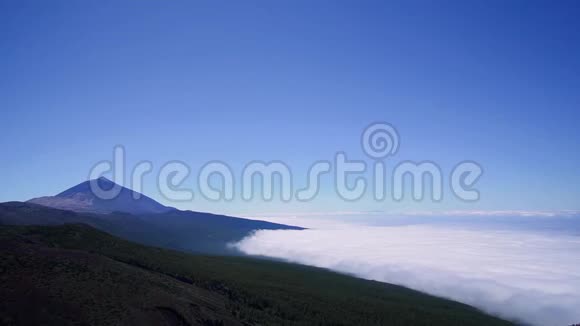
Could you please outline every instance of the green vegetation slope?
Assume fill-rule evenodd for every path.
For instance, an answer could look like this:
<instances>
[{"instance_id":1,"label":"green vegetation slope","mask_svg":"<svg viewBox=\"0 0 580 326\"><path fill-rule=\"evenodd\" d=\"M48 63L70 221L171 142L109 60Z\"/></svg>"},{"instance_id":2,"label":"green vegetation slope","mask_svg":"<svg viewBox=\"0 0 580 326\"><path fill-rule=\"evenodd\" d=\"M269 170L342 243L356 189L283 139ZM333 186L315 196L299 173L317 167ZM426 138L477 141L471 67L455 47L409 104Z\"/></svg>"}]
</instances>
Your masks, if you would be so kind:
<instances>
[{"instance_id":1,"label":"green vegetation slope","mask_svg":"<svg viewBox=\"0 0 580 326\"><path fill-rule=\"evenodd\" d=\"M315 268L249 258L193 255L131 243L84 225L66 225L57 226L0 226L0 233L0 325L126 325L130 324L147 325L509 325L510 323L482 313L474 308L455 302L430 296L398 286L363 280Z\"/></svg>"}]
</instances>

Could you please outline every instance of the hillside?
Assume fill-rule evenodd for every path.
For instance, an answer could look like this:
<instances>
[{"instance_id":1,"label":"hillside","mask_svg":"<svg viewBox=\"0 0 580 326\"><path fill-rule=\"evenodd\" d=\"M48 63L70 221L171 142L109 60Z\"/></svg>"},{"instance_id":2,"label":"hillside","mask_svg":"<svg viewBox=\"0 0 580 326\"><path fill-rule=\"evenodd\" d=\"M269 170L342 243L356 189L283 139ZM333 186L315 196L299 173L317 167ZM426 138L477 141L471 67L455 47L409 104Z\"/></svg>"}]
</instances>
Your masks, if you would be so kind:
<instances>
[{"instance_id":1,"label":"hillside","mask_svg":"<svg viewBox=\"0 0 580 326\"><path fill-rule=\"evenodd\" d=\"M0 323L7 325L33 325L42 322L49 325L124 325L128 324L151 325L509 325L509 323L484 314L469 306L427 295L397 286L357 279L320 269L248 258L193 255L135 244L115 237L84 225L62 225L58 226L0 226L0 298Z\"/></svg>"},{"instance_id":2,"label":"hillside","mask_svg":"<svg viewBox=\"0 0 580 326\"><path fill-rule=\"evenodd\" d=\"M76 212L52 208L32 203L14 202L0 203L0 225L57 225L67 223L83 223L125 239L148 245L184 251L217 254L233 254L237 253L227 247L228 243L240 240L256 229L302 229L297 227L267 222L199 212L174 210L163 213L134 214L122 212L104 213Z\"/></svg>"}]
</instances>

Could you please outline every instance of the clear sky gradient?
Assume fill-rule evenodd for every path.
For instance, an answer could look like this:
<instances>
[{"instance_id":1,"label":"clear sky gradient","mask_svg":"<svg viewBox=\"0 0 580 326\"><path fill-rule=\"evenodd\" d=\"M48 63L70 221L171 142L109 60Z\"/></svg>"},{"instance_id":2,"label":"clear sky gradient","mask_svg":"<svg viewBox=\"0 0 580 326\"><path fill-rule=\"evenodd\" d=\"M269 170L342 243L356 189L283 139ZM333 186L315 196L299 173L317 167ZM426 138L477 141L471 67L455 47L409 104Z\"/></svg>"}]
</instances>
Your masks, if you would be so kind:
<instances>
[{"instance_id":1,"label":"clear sky gradient","mask_svg":"<svg viewBox=\"0 0 580 326\"><path fill-rule=\"evenodd\" d=\"M210 203L198 197L190 203L168 203L157 193L153 176L146 179L145 194L179 208L248 215L269 212L321 212L387 210L517 209L534 210L580 209L580 59L580 3L576 1L412 1L390 2L372 1L0 1L0 100L1 120L0 201L21 200L57 193L86 179L92 165L110 157L115 144L126 146L129 166L143 159L153 162L156 172L166 161L179 160L189 163L194 171L209 160L223 160L238 170L251 160L284 160L294 169L296 185L304 185L306 168L316 160L331 159L336 151L345 151L351 159L366 159L359 145L362 128L375 121L387 121L397 127L401 137L400 151L387 164L408 160L433 160L447 172L460 160L478 161L486 170L478 185L483 199L476 203L461 203L446 192L442 203L404 201L379 203L364 199L350 204L337 199L328 183L317 200L309 203L251 202Z\"/></svg>"}]
</instances>

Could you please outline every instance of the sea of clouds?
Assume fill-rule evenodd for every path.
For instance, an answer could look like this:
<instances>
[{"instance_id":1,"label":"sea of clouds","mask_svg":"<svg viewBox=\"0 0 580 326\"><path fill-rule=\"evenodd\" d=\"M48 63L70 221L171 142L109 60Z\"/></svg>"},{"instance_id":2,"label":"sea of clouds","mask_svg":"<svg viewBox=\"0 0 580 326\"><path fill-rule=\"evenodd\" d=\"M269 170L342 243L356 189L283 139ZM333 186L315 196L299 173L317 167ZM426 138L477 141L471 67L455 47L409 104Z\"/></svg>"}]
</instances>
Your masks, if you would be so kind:
<instances>
[{"instance_id":1,"label":"sea of clouds","mask_svg":"<svg viewBox=\"0 0 580 326\"><path fill-rule=\"evenodd\" d=\"M326 268L364 278L396 284L465 303L497 316L534 325L568 325L580 322L580 236L569 232L542 232L537 230L462 225L428 224L419 224L384 226L339 225L299 231L289 230L259 231L233 245L246 254L279 258L292 262Z\"/></svg>"}]
</instances>

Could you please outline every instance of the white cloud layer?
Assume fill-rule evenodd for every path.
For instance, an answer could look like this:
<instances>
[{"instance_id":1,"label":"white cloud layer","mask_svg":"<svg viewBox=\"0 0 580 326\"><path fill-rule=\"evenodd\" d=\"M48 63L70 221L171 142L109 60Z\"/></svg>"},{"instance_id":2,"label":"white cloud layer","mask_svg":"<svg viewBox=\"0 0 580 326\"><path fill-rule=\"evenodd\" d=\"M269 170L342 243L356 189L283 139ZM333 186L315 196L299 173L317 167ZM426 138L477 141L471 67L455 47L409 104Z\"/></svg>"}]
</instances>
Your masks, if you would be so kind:
<instances>
[{"instance_id":1,"label":"white cloud layer","mask_svg":"<svg viewBox=\"0 0 580 326\"><path fill-rule=\"evenodd\" d=\"M564 234L465 228L425 225L410 225L385 227L358 227L293 231L282 230L260 231L234 245L241 251L248 254L281 258L293 262L321 267L355 275L364 278L402 285L414 289L466 303L495 315L536 325L568 325L580 322L580 237Z\"/></svg>"}]
</instances>

